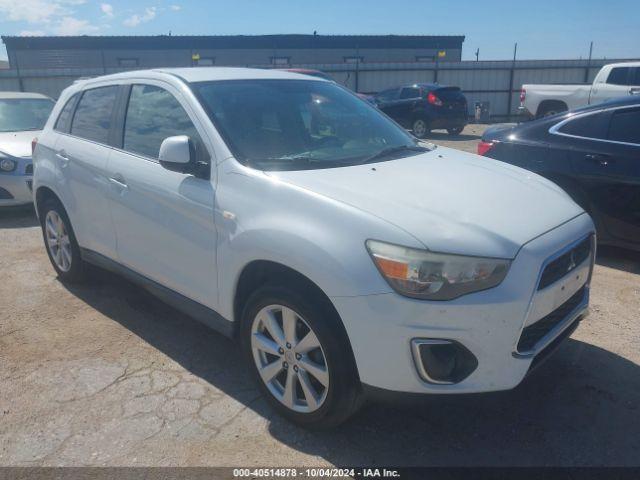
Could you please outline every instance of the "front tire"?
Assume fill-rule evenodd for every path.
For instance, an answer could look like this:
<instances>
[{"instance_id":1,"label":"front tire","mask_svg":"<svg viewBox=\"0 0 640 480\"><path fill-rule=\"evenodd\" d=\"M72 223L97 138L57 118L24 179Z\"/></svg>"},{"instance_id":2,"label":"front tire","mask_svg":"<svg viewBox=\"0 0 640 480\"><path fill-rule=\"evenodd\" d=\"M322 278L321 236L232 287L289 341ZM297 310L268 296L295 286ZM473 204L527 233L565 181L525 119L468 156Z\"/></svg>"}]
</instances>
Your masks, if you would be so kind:
<instances>
[{"instance_id":1,"label":"front tire","mask_svg":"<svg viewBox=\"0 0 640 480\"><path fill-rule=\"evenodd\" d=\"M457 136L458 135L463 131L464 127L455 127L447 129L448 134L453 136Z\"/></svg>"},{"instance_id":2,"label":"front tire","mask_svg":"<svg viewBox=\"0 0 640 480\"><path fill-rule=\"evenodd\" d=\"M418 138L423 139L427 136L430 131L427 121L421 118L413 120L412 127L412 131L414 136Z\"/></svg>"},{"instance_id":3,"label":"front tire","mask_svg":"<svg viewBox=\"0 0 640 480\"><path fill-rule=\"evenodd\" d=\"M330 428L340 424L350 417L359 407L360 387L348 342L335 312L328 308L313 293L287 287L266 285L260 288L251 295L243 311L240 334L245 357L262 392L275 410L289 420L304 427L317 429Z\"/></svg>"},{"instance_id":4,"label":"front tire","mask_svg":"<svg viewBox=\"0 0 640 480\"><path fill-rule=\"evenodd\" d=\"M67 214L60 202L54 199L47 199L39 210L44 242L48 256L58 276L64 282L77 283L85 280L85 264L81 257L80 249Z\"/></svg>"}]
</instances>

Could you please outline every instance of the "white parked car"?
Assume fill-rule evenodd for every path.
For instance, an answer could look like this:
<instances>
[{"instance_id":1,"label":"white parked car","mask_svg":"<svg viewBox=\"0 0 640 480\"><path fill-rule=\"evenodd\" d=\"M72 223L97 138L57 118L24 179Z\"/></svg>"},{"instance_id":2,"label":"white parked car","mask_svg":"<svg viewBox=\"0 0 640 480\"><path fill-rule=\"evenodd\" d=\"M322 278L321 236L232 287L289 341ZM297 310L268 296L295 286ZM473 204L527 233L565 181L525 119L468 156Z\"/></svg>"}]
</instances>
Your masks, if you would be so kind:
<instances>
[{"instance_id":1,"label":"white parked car","mask_svg":"<svg viewBox=\"0 0 640 480\"><path fill-rule=\"evenodd\" d=\"M53 99L37 93L7 92L0 92L0 207L28 204L32 202L32 141L44 125L54 105Z\"/></svg>"},{"instance_id":2,"label":"white parked car","mask_svg":"<svg viewBox=\"0 0 640 480\"><path fill-rule=\"evenodd\" d=\"M640 62L629 62L625 63L610 64L603 66L596 76L592 85L550 85L528 84L523 85L520 96L520 109L529 116L542 117L619 97L631 95L640 94Z\"/></svg>"},{"instance_id":3,"label":"white parked car","mask_svg":"<svg viewBox=\"0 0 640 480\"><path fill-rule=\"evenodd\" d=\"M263 392L279 412L306 426L333 426L350 416L369 392L462 393L510 389L519 384L535 364L575 327L587 308L594 251L594 226L589 216L556 185L530 172L460 151L421 143L369 104L334 82L282 71L229 68L198 68L130 72L83 81L64 90L35 148L35 198L47 251L62 281L81 281L87 262L119 272L220 332L238 339Z\"/></svg>"}]
</instances>

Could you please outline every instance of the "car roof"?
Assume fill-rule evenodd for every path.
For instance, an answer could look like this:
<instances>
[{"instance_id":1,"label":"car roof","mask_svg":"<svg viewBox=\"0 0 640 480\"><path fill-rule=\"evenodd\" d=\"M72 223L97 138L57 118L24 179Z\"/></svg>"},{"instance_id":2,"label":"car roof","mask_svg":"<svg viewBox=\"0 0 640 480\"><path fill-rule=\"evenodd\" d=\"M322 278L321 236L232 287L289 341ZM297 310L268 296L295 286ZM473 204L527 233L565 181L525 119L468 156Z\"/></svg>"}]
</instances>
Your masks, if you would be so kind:
<instances>
[{"instance_id":1,"label":"car roof","mask_svg":"<svg viewBox=\"0 0 640 480\"><path fill-rule=\"evenodd\" d=\"M614 98L603 102L590 105L571 110L571 111L567 113L579 113L596 110L614 107L619 106L629 106L640 105L640 95L629 95L631 96L626 96Z\"/></svg>"},{"instance_id":2,"label":"car roof","mask_svg":"<svg viewBox=\"0 0 640 480\"><path fill-rule=\"evenodd\" d=\"M423 88L432 90L442 88L446 88L449 86L436 83L416 83L412 84L405 84L397 86L384 89L384 91L405 88Z\"/></svg>"},{"instance_id":3,"label":"car roof","mask_svg":"<svg viewBox=\"0 0 640 480\"><path fill-rule=\"evenodd\" d=\"M536 132L546 132L553 125L579 114L591 112L596 112L612 108L630 106L640 106L640 95L634 95L615 98L611 100L559 113L555 115L536 119L502 128L498 125L488 128L482 135L482 140L503 140L511 134L518 133L522 138L526 138L531 135L536 135Z\"/></svg>"},{"instance_id":4,"label":"car roof","mask_svg":"<svg viewBox=\"0 0 640 480\"><path fill-rule=\"evenodd\" d=\"M285 71L296 73L301 73L305 74L314 73L325 73L319 70L303 68L290 68L288 69L282 69Z\"/></svg>"},{"instance_id":5,"label":"car roof","mask_svg":"<svg viewBox=\"0 0 640 480\"><path fill-rule=\"evenodd\" d=\"M39 93L31 92L4 92L0 91L0 99L47 99L51 100L51 98L45 95Z\"/></svg>"},{"instance_id":6,"label":"car roof","mask_svg":"<svg viewBox=\"0 0 640 480\"><path fill-rule=\"evenodd\" d=\"M232 80L263 79L284 79L314 81L327 81L318 77L310 78L309 76L284 70L235 67L186 67L184 68L164 68L145 70L135 70L97 77L86 80L78 81L77 84L84 85L90 84L94 82L124 79L143 76L155 77L165 75L169 75L180 78L189 83L194 82Z\"/></svg>"},{"instance_id":7,"label":"car roof","mask_svg":"<svg viewBox=\"0 0 640 480\"><path fill-rule=\"evenodd\" d=\"M608 64L607 67L615 68L616 67L640 67L640 61L636 61L634 62L622 62L618 63Z\"/></svg>"}]
</instances>

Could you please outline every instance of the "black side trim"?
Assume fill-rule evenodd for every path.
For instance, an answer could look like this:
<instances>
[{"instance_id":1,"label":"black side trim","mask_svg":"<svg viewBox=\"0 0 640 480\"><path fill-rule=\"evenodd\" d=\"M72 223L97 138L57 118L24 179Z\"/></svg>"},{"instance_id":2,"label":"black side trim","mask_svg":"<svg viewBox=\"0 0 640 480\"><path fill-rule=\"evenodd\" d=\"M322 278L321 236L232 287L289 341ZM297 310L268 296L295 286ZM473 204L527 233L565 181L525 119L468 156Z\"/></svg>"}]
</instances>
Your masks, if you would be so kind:
<instances>
[{"instance_id":1,"label":"black side trim","mask_svg":"<svg viewBox=\"0 0 640 480\"><path fill-rule=\"evenodd\" d=\"M235 333L235 326L234 322L228 320L215 311L168 288L98 253L91 250L81 248L81 255L83 260L104 269L120 275L137 284L168 304L224 335L231 338Z\"/></svg>"},{"instance_id":2,"label":"black side trim","mask_svg":"<svg viewBox=\"0 0 640 480\"><path fill-rule=\"evenodd\" d=\"M120 85L114 109L115 112L112 123L112 128L110 132L109 143L112 146L119 149L123 149L125 119L128 107L128 103L131 89L131 85Z\"/></svg>"}]
</instances>

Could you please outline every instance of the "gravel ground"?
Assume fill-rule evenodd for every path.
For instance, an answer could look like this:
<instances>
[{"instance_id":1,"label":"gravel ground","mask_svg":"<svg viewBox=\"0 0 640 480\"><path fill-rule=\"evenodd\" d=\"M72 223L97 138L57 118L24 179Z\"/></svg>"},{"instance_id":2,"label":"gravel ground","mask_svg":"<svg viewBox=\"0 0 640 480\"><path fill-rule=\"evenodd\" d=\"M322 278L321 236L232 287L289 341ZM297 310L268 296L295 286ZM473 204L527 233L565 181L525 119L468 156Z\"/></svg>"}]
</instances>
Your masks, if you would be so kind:
<instances>
[{"instance_id":1,"label":"gravel ground","mask_svg":"<svg viewBox=\"0 0 640 480\"><path fill-rule=\"evenodd\" d=\"M344 465L640 465L640 255L620 250L601 248L594 276L591 314L555 356L513 391L464 397L432 397L417 405L367 404L351 422L332 432L311 433L290 425L273 414L252 385L235 344L167 306L124 280L102 272L88 285L74 288L59 283L48 261L32 211L0 211L0 302L0 465L301 466L333 464ZM431 138L437 143L473 151L483 127L471 125L456 139L435 132Z\"/></svg>"}]
</instances>

